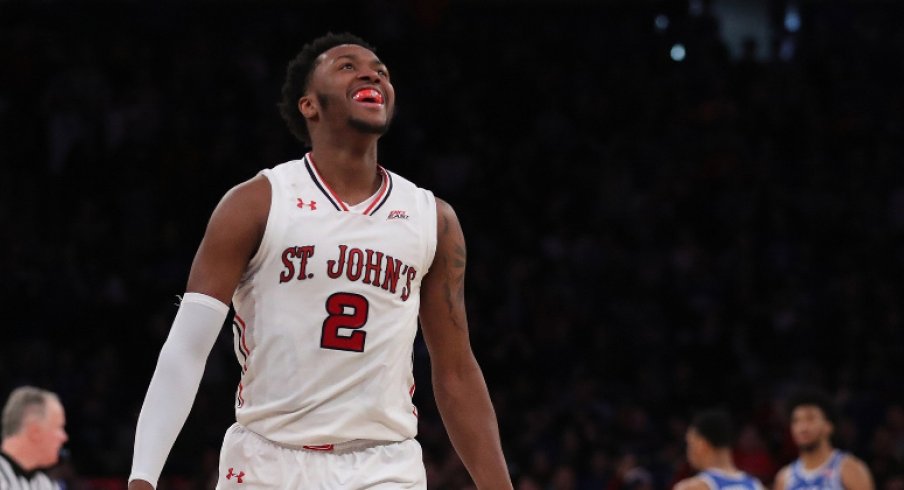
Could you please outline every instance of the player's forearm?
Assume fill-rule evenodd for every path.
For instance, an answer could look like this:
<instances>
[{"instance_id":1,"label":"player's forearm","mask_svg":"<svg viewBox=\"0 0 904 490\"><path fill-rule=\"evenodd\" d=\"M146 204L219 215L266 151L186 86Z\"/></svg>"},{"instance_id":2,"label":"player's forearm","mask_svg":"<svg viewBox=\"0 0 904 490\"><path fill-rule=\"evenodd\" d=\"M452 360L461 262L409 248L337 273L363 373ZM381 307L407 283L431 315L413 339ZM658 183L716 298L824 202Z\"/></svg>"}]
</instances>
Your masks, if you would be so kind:
<instances>
[{"instance_id":1,"label":"player's forearm","mask_svg":"<svg viewBox=\"0 0 904 490\"><path fill-rule=\"evenodd\" d=\"M137 423L132 472L129 479L143 479L154 485L158 478L165 461L188 415L198 388L203 371L203 363L186 370L181 369L186 363L176 361L167 347L164 347L150 385Z\"/></svg>"},{"instance_id":2,"label":"player's forearm","mask_svg":"<svg viewBox=\"0 0 904 490\"><path fill-rule=\"evenodd\" d=\"M512 485L502 450L496 417L482 373L476 363L463 372L452 375L434 375L434 392L437 405L454 448L480 490L512 489Z\"/></svg>"},{"instance_id":3,"label":"player's forearm","mask_svg":"<svg viewBox=\"0 0 904 490\"><path fill-rule=\"evenodd\" d=\"M156 369L149 386L137 424L132 469L129 480L145 480L155 487L166 459L190 411L202 377L206 360L228 311L228 306L211 297L195 293L186 293L167 340L162 348Z\"/></svg>"}]
</instances>

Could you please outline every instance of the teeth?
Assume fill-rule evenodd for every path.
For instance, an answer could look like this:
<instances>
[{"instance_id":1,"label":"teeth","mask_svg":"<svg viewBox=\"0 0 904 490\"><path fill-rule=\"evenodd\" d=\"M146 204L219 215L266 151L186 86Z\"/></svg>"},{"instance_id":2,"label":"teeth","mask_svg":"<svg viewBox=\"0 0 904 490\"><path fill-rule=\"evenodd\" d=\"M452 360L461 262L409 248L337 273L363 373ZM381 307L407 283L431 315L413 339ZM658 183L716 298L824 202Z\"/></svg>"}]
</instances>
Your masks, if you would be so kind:
<instances>
[{"instance_id":1,"label":"teeth","mask_svg":"<svg viewBox=\"0 0 904 490\"><path fill-rule=\"evenodd\" d=\"M354 94L353 99L360 102L366 102L383 103L383 98L382 94L378 91L374 89L363 89Z\"/></svg>"}]
</instances>

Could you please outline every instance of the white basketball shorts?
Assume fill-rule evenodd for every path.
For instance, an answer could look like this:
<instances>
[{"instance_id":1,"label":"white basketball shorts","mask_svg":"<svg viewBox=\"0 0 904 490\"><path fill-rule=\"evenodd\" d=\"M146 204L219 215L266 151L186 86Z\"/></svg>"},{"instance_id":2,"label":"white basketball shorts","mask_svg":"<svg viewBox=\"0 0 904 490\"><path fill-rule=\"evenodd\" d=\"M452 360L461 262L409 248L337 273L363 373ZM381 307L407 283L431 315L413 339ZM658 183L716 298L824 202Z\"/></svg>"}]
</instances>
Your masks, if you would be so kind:
<instances>
[{"instance_id":1,"label":"white basketball shorts","mask_svg":"<svg viewBox=\"0 0 904 490\"><path fill-rule=\"evenodd\" d=\"M421 448L416 440L410 439L399 442L375 441L355 441L335 445L331 450L319 449L297 449L280 446L234 423L226 432L220 457L219 474L216 489L221 490L282 489L326 490L389 489L409 489L426 490L426 477Z\"/></svg>"}]
</instances>

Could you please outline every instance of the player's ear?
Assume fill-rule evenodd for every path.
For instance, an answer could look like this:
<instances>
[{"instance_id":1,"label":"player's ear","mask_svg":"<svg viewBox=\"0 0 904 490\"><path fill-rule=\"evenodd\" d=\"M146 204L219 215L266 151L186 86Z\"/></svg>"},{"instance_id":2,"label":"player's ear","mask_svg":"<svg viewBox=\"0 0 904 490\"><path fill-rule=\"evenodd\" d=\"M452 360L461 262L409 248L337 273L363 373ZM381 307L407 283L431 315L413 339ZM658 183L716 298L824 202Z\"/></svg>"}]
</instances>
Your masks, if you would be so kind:
<instances>
[{"instance_id":1,"label":"player's ear","mask_svg":"<svg viewBox=\"0 0 904 490\"><path fill-rule=\"evenodd\" d=\"M305 119L311 119L315 118L319 111L319 108L316 101L316 97L307 94L298 99L298 109Z\"/></svg>"}]
</instances>

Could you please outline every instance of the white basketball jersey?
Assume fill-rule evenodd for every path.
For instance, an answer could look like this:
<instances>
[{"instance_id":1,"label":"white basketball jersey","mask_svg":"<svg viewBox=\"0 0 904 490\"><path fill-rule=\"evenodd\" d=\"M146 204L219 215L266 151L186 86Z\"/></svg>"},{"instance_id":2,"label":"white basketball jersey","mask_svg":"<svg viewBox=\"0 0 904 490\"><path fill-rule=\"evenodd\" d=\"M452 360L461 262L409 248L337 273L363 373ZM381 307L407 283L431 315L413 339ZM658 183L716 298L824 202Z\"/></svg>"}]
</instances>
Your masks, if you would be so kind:
<instances>
[{"instance_id":1,"label":"white basketball jersey","mask_svg":"<svg viewBox=\"0 0 904 490\"><path fill-rule=\"evenodd\" d=\"M272 441L289 446L320 446L362 439L398 442L416 436L417 416L413 401L412 349L417 327L421 281L431 265L436 247L436 207L433 194L380 167L383 183L376 195L352 209L338 198L320 176L309 155L301 160L291 161L261 172L270 181L272 197L267 226L257 253L251 260L234 296L236 352L243 371L236 397L236 422Z\"/></svg>"}]
</instances>

